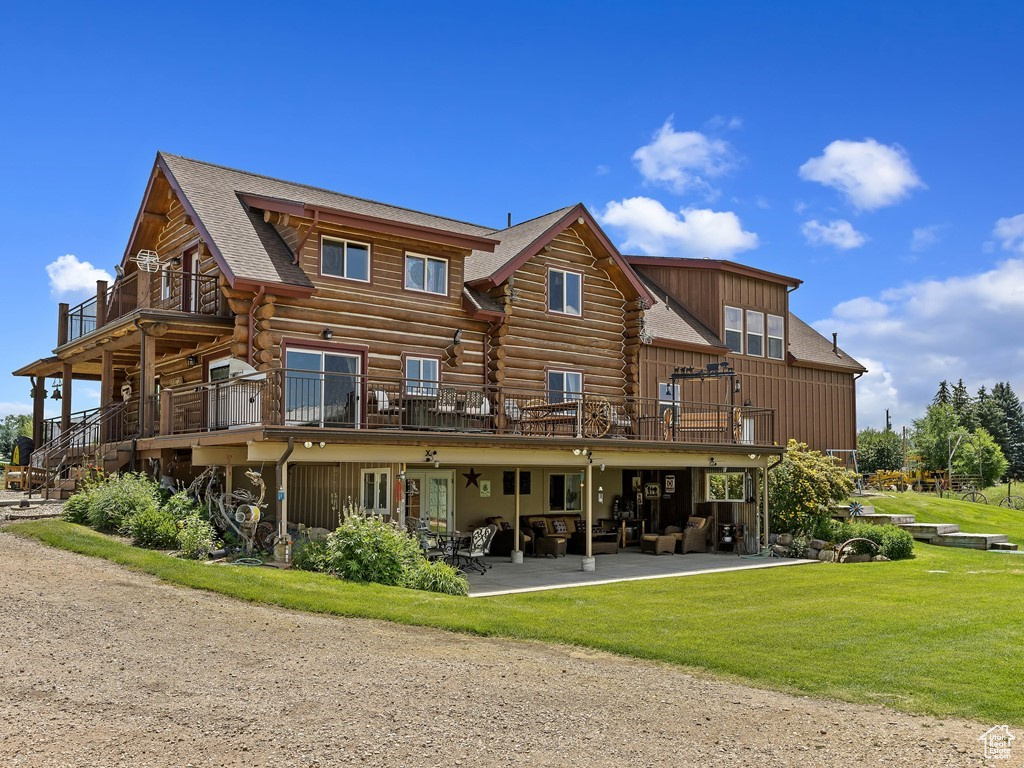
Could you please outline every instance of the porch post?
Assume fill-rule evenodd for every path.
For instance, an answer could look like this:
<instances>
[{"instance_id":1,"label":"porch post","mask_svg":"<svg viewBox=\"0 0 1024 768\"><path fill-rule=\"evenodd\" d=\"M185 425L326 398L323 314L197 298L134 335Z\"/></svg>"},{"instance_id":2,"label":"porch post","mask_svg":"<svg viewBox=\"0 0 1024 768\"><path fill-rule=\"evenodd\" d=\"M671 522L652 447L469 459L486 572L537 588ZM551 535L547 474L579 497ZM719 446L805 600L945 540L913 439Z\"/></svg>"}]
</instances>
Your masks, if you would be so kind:
<instances>
[{"instance_id":1,"label":"porch post","mask_svg":"<svg viewBox=\"0 0 1024 768\"><path fill-rule=\"evenodd\" d=\"M582 571L592 572L596 570L596 563L592 549L593 498L592 493L592 485L593 473L592 456L588 456L588 462L586 467L585 480L585 508L586 520L585 555L582 560Z\"/></svg>"},{"instance_id":2,"label":"porch post","mask_svg":"<svg viewBox=\"0 0 1024 768\"><path fill-rule=\"evenodd\" d=\"M63 388L61 407L61 429L62 433L68 430L71 426L72 400L72 365L64 362L62 374L62 390Z\"/></svg>"},{"instance_id":3,"label":"porch post","mask_svg":"<svg viewBox=\"0 0 1024 768\"><path fill-rule=\"evenodd\" d=\"M510 558L510 562L519 564L523 563L523 551L519 549L520 533L520 504L521 500L520 495L520 467L515 468L515 492L514 496L515 502L514 520L513 527L513 543Z\"/></svg>"},{"instance_id":4,"label":"porch post","mask_svg":"<svg viewBox=\"0 0 1024 768\"><path fill-rule=\"evenodd\" d=\"M33 411L32 424L33 448L38 450L43 440L43 432L44 410L46 395L46 386L45 377L41 376L33 376L31 379L33 386Z\"/></svg>"},{"instance_id":5,"label":"porch post","mask_svg":"<svg viewBox=\"0 0 1024 768\"><path fill-rule=\"evenodd\" d=\"M769 539L769 512L768 471L769 459L766 458L764 467L762 471L762 495L764 523L764 549L761 551L767 551Z\"/></svg>"}]
</instances>

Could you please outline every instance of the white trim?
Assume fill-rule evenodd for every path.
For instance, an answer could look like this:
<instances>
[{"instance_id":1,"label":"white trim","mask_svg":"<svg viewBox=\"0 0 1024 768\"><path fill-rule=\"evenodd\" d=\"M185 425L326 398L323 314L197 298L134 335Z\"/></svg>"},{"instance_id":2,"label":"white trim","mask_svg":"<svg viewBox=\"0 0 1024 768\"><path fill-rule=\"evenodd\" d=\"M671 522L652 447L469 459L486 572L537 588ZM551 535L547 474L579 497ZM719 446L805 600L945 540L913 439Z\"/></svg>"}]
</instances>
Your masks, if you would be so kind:
<instances>
[{"instance_id":1,"label":"white trim","mask_svg":"<svg viewBox=\"0 0 1024 768\"><path fill-rule=\"evenodd\" d=\"M707 472L705 476L705 501L712 502L732 502L741 503L746 501L746 473L742 471L721 471L717 472ZM726 498L712 498L711 494L710 483L713 476L723 477ZM732 475L738 475L741 479L741 498L736 498L728 497L729 489L729 483L728 478Z\"/></svg>"},{"instance_id":2,"label":"white trim","mask_svg":"<svg viewBox=\"0 0 1024 768\"><path fill-rule=\"evenodd\" d=\"M372 271L371 263L372 259L372 244L344 238L340 238L321 234L320 242L319 265L319 272L321 276L367 283L371 283ZM348 248L349 244L365 247L367 252L367 262L366 266L367 278L365 279L350 276L346 274L340 274L328 273L324 270L323 245L325 241L343 244L342 272L348 272Z\"/></svg>"},{"instance_id":3,"label":"white trim","mask_svg":"<svg viewBox=\"0 0 1024 768\"><path fill-rule=\"evenodd\" d=\"M781 315L767 314L765 328L766 339L765 350L766 358L774 360L784 360L786 351L785 336L785 319ZM781 343L781 354L777 356L770 355L770 341L777 338ZM777 319L782 327L782 335L774 335L770 334L771 320L773 318Z\"/></svg>"},{"instance_id":4,"label":"white trim","mask_svg":"<svg viewBox=\"0 0 1024 768\"><path fill-rule=\"evenodd\" d=\"M570 400L581 400L583 395L584 376L582 371L574 370L553 369L548 368L545 377L546 391L549 397L551 393L556 392L562 395L563 400L558 402L566 402ZM550 378L552 374L558 374L562 376L563 382L561 389L555 389L551 387ZM566 377L573 376L578 377L579 383L579 390L568 389ZM578 397L570 397L573 395L578 395Z\"/></svg>"},{"instance_id":5,"label":"white trim","mask_svg":"<svg viewBox=\"0 0 1024 768\"><path fill-rule=\"evenodd\" d=\"M437 357L411 355L407 354L404 359L403 368L404 389L406 395L436 395L440 387L441 364ZM421 370L419 378L410 378L408 369L409 361L419 361ZM436 367L436 378L427 378L423 376L423 362L433 363ZM425 382L434 382L433 391L427 391L430 389ZM419 382L418 385L410 387L410 382Z\"/></svg>"},{"instance_id":6,"label":"white trim","mask_svg":"<svg viewBox=\"0 0 1024 768\"><path fill-rule=\"evenodd\" d=\"M376 514L390 514L392 498L391 472L390 468L385 467L383 468L365 468L361 470L360 479L360 501L367 511ZM365 507L366 476L370 474L374 475L374 495L376 498L378 486L379 477L383 475L386 479L385 486L385 503L383 508L377 506L371 507Z\"/></svg>"},{"instance_id":7,"label":"white trim","mask_svg":"<svg viewBox=\"0 0 1024 768\"><path fill-rule=\"evenodd\" d=\"M744 314L746 327L745 340L745 344L748 356L764 357L766 349L766 316L764 312L758 310L746 309ZM750 320L754 316L759 316L761 320L761 332L757 333L750 330ZM750 343L751 337L760 337L761 353L750 352Z\"/></svg>"},{"instance_id":8,"label":"white trim","mask_svg":"<svg viewBox=\"0 0 1024 768\"><path fill-rule=\"evenodd\" d=\"M449 261L447 258L434 256L406 251L404 256L403 267L403 285L405 290L432 295L443 296L448 296L450 292L449 287L450 282ZM432 291L427 288L428 280L428 265L430 261L440 262L445 265L445 288L443 292ZM415 259L420 259L424 261L424 288L417 288L408 284L408 276L407 263L410 258Z\"/></svg>"},{"instance_id":9,"label":"white trim","mask_svg":"<svg viewBox=\"0 0 1024 768\"><path fill-rule=\"evenodd\" d=\"M725 305L723 311L723 340L728 348L728 335L730 331L739 333L740 338L739 349L735 350L730 349L730 353L735 354L744 354L745 344L744 320L745 316L744 311L742 308L729 305ZM730 327L728 317L730 309L739 313L739 327Z\"/></svg>"},{"instance_id":10,"label":"white trim","mask_svg":"<svg viewBox=\"0 0 1024 768\"><path fill-rule=\"evenodd\" d=\"M172 294L172 289L171 272L169 266L164 265L161 270L160 297L161 301L165 301L170 299Z\"/></svg>"},{"instance_id":11,"label":"white trim","mask_svg":"<svg viewBox=\"0 0 1024 768\"><path fill-rule=\"evenodd\" d=\"M584 274L580 271L549 267L548 270L548 276L546 302L548 311L557 314L561 314L576 317L582 317L583 311L583 300ZM556 272L560 273L564 276L571 274L578 276L579 280L579 293L578 298L579 312L568 311L567 291L568 287L568 282L563 276L562 294L562 305L563 309L559 310L551 307L551 300L552 296L551 287L551 272Z\"/></svg>"}]
</instances>

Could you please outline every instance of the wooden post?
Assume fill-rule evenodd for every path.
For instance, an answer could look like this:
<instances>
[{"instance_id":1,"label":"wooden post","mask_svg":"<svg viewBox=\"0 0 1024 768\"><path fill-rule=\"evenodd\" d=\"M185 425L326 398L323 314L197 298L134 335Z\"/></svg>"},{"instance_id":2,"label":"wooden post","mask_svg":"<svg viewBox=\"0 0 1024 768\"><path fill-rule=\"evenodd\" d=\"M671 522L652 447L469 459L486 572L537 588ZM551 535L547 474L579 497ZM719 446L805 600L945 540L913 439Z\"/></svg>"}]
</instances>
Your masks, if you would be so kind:
<instances>
[{"instance_id":1,"label":"wooden post","mask_svg":"<svg viewBox=\"0 0 1024 768\"><path fill-rule=\"evenodd\" d=\"M512 563L523 563L523 552L519 549L520 535L520 522L521 507L520 484L520 467L515 468L515 493L514 497L515 503L515 507L513 529L513 541L510 559Z\"/></svg>"},{"instance_id":2,"label":"wooden post","mask_svg":"<svg viewBox=\"0 0 1024 768\"><path fill-rule=\"evenodd\" d=\"M59 303L58 320L57 345L59 347L67 343L68 339L68 317L69 303Z\"/></svg>"},{"instance_id":3,"label":"wooden post","mask_svg":"<svg viewBox=\"0 0 1024 768\"><path fill-rule=\"evenodd\" d=\"M592 483L593 477L593 468L592 461L588 460L585 479L586 487L586 547L585 552L587 558L593 558L592 543L593 505Z\"/></svg>"},{"instance_id":4,"label":"wooden post","mask_svg":"<svg viewBox=\"0 0 1024 768\"><path fill-rule=\"evenodd\" d=\"M72 365L64 362L62 376L62 389L61 414L61 429L62 433L68 430L71 425L72 399Z\"/></svg>"},{"instance_id":5,"label":"wooden post","mask_svg":"<svg viewBox=\"0 0 1024 768\"><path fill-rule=\"evenodd\" d=\"M159 431L159 435L170 435L173 431L173 398L174 394L172 390L163 390L160 395L160 408Z\"/></svg>"},{"instance_id":6,"label":"wooden post","mask_svg":"<svg viewBox=\"0 0 1024 768\"><path fill-rule=\"evenodd\" d=\"M107 313L107 301L108 283L103 280L97 280L96 285L96 329L100 328L105 324Z\"/></svg>"},{"instance_id":7,"label":"wooden post","mask_svg":"<svg viewBox=\"0 0 1024 768\"><path fill-rule=\"evenodd\" d=\"M137 294L137 309L149 308L152 306L152 297L151 290L153 277L155 273L147 272L141 269L136 272L137 276L136 280Z\"/></svg>"},{"instance_id":8,"label":"wooden post","mask_svg":"<svg viewBox=\"0 0 1024 768\"><path fill-rule=\"evenodd\" d=\"M45 378L41 376L32 376L31 379L33 386L33 408L32 431L34 448L38 448L42 445L43 431L44 409L46 394Z\"/></svg>"},{"instance_id":9,"label":"wooden post","mask_svg":"<svg viewBox=\"0 0 1024 768\"><path fill-rule=\"evenodd\" d=\"M141 329L140 334L140 366L139 389L139 416L138 423L141 437L149 437L152 433L152 412L148 406L148 399L151 388L149 384L155 380L156 339L148 336L146 329Z\"/></svg>"},{"instance_id":10,"label":"wooden post","mask_svg":"<svg viewBox=\"0 0 1024 768\"><path fill-rule=\"evenodd\" d=\"M101 375L100 398L100 406L103 407L110 405L113 401L114 396L113 391L113 381L114 377L113 364L113 352L104 350L101 354Z\"/></svg>"},{"instance_id":11,"label":"wooden post","mask_svg":"<svg viewBox=\"0 0 1024 768\"><path fill-rule=\"evenodd\" d=\"M764 546L767 550L769 539L770 530L769 523L769 507L768 472L769 458L765 458L765 465L762 471L762 493L764 524Z\"/></svg>"}]
</instances>

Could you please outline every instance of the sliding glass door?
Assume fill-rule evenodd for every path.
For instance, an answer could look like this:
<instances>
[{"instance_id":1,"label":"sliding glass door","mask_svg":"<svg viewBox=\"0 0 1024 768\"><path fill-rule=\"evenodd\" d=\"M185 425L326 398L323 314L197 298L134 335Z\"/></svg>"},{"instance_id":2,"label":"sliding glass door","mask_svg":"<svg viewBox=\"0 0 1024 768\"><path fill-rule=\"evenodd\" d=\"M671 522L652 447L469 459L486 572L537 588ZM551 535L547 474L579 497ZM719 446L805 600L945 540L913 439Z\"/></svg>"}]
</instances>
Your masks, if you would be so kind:
<instances>
[{"instance_id":1,"label":"sliding glass door","mask_svg":"<svg viewBox=\"0 0 1024 768\"><path fill-rule=\"evenodd\" d=\"M287 425L358 428L360 423L360 388L361 358L356 355L300 349L288 349L286 359L286 409L285 420Z\"/></svg>"}]
</instances>

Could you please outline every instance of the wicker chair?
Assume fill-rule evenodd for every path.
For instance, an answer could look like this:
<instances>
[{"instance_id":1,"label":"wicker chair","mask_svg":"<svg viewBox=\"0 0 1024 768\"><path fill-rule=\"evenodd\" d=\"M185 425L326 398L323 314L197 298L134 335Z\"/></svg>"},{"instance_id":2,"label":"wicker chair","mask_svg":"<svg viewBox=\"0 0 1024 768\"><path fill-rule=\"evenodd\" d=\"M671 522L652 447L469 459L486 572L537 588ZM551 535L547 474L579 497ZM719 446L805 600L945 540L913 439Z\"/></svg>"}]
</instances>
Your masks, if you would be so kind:
<instances>
[{"instance_id":1,"label":"wicker chair","mask_svg":"<svg viewBox=\"0 0 1024 768\"><path fill-rule=\"evenodd\" d=\"M710 528L710 518L691 516L688 521L686 529L683 531L682 546L682 553L693 552L707 552L708 535Z\"/></svg>"}]
</instances>

